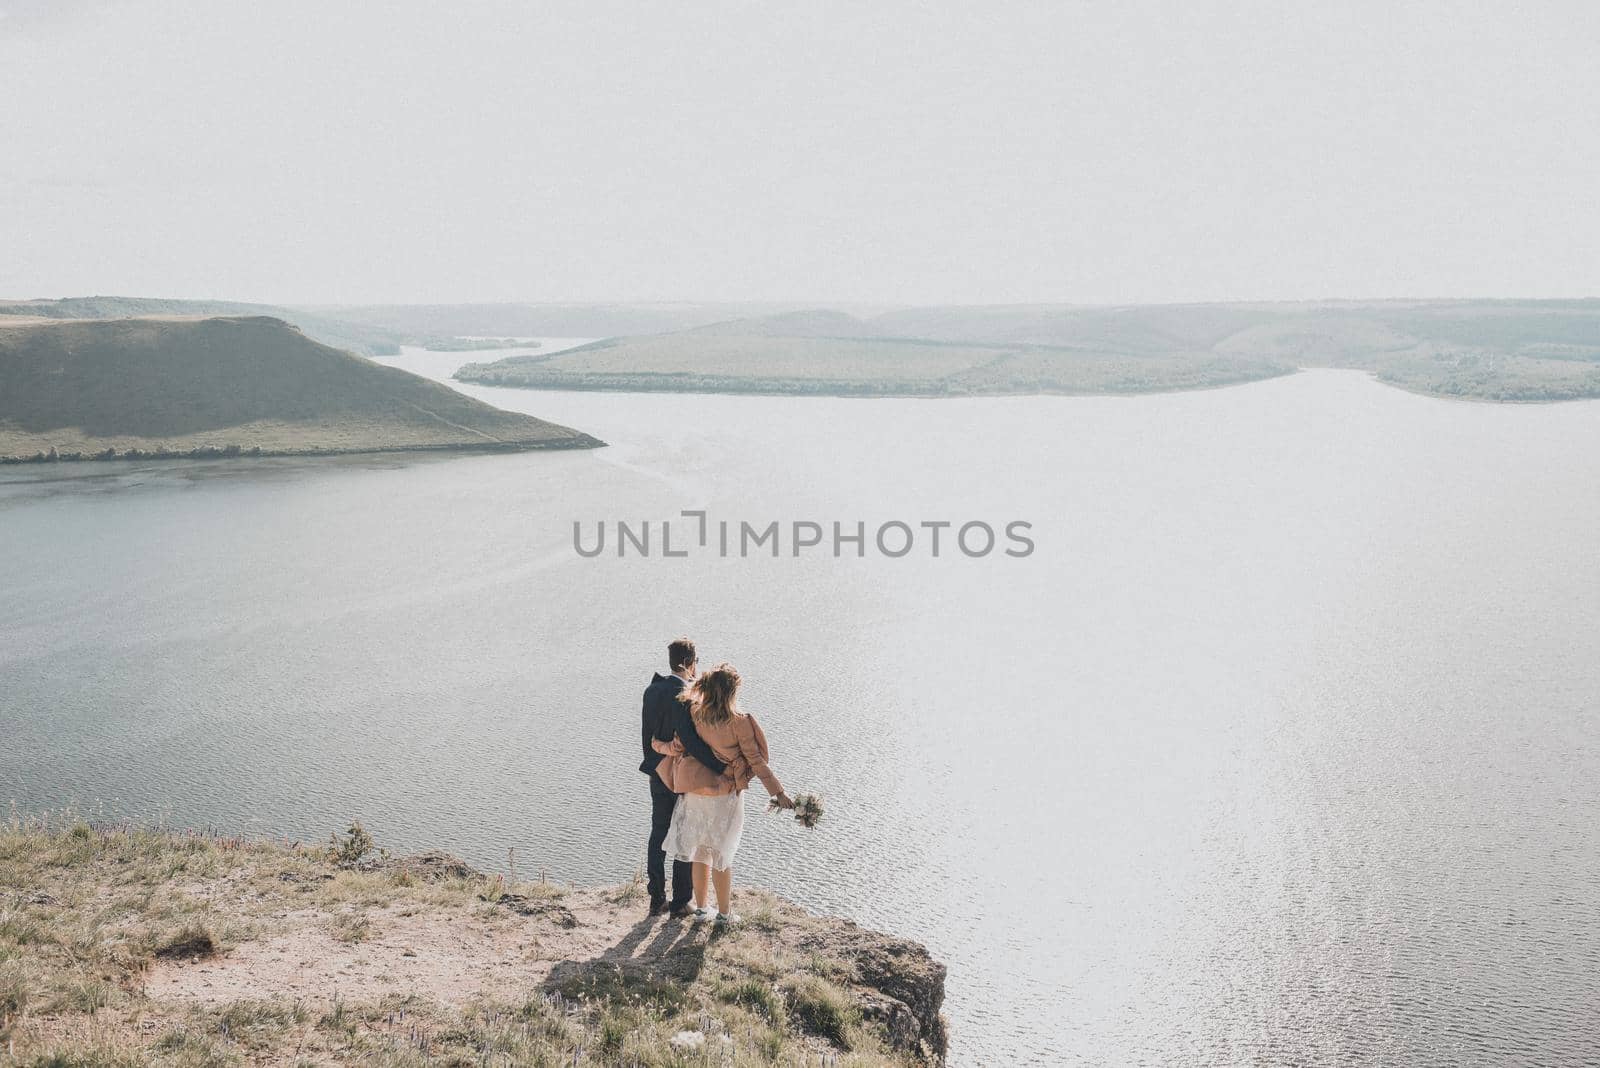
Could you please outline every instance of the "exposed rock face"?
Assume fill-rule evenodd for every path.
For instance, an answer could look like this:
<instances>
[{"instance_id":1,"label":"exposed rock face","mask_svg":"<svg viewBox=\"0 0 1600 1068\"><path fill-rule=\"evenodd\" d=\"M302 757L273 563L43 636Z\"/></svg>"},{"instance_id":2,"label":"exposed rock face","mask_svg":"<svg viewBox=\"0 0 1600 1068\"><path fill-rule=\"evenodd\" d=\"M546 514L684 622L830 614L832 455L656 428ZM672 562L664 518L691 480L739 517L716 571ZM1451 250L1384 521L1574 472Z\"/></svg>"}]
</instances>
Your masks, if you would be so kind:
<instances>
[{"instance_id":1,"label":"exposed rock face","mask_svg":"<svg viewBox=\"0 0 1600 1068\"><path fill-rule=\"evenodd\" d=\"M498 906L522 916L536 916L545 918L559 927L570 929L580 926L580 922L569 908L553 900L513 893L505 893L500 896L497 902Z\"/></svg>"},{"instance_id":2,"label":"exposed rock face","mask_svg":"<svg viewBox=\"0 0 1600 1068\"><path fill-rule=\"evenodd\" d=\"M483 875L460 858L448 853L431 851L423 853L388 859L374 867L378 869L402 872L424 881L436 881L447 878L468 879L480 879Z\"/></svg>"},{"instance_id":3,"label":"exposed rock face","mask_svg":"<svg viewBox=\"0 0 1600 1068\"><path fill-rule=\"evenodd\" d=\"M946 968L920 943L876 932L836 916L816 916L772 894L749 890L740 896L753 895L772 911L765 933L775 944L804 957L816 954L846 966L842 980L861 1005L862 1018L883 1028L893 1047L920 1055L931 1063L943 1063L949 1037L943 1015ZM738 908L750 911L749 901L743 899Z\"/></svg>"},{"instance_id":4,"label":"exposed rock face","mask_svg":"<svg viewBox=\"0 0 1600 1068\"><path fill-rule=\"evenodd\" d=\"M822 952L854 964L854 980L862 992L864 1016L882 1022L897 1049L916 1050L924 1046L933 1058L942 1060L947 1046L947 1029L942 1013L947 967L932 958L924 945L861 928L849 920L824 921L821 929L807 933L798 944L803 949Z\"/></svg>"},{"instance_id":5,"label":"exposed rock face","mask_svg":"<svg viewBox=\"0 0 1600 1068\"><path fill-rule=\"evenodd\" d=\"M943 1064L949 1035L942 1011L947 970L919 943L864 928L849 920L814 914L765 891L739 890L737 908L748 917L742 933L759 939L773 958L826 959L839 967L833 979L858 1003L864 1023L881 1032L888 1044L929 1064ZM546 981L551 988L576 992L593 986L647 990L696 981L706 964L710 929L687 927L682 937L645 937L646 925L637 924L596 958L555 962ZM595 901L615 901L617 891L584 890L563 898L571 910L556 902L505 895L500 904L522 915L539 915L564 928L594 922L586 907ZM618 920L629 918L630 911L624 908ZM664 920L658 930L670 930Z\"/></svg>"}]
</instances>

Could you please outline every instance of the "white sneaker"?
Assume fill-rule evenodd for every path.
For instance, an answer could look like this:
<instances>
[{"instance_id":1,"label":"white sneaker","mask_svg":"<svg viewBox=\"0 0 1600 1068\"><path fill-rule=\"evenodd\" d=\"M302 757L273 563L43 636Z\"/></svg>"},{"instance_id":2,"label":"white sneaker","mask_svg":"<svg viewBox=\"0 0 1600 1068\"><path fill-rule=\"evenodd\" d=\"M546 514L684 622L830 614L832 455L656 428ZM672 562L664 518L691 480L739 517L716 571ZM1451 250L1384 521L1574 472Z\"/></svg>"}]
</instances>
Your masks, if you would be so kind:
<instances>
[{"instance_id":1,"label":"white sneaker","mask_svg":"<svg viewBox=\"0 0 1600 1068\"><path fill-rule=\"evenodd\" d=\"M710 921L713 917L718 915L716 911L710 907L702 907L694 911L691 916L691 922L695 924L700 924Z\"/></svg>"},{"instance_id":2,"label":"white sneaker","mask_svg":"<svg viewBox=\"0 0 1600 1068\"><path fill-rule=\"evenodd\" d=\"M740 923L741 919L738 915L730 913L717 913L715 920L715 926L718 928L725 928L734 926Z\"/></svg>"}]
</instances>

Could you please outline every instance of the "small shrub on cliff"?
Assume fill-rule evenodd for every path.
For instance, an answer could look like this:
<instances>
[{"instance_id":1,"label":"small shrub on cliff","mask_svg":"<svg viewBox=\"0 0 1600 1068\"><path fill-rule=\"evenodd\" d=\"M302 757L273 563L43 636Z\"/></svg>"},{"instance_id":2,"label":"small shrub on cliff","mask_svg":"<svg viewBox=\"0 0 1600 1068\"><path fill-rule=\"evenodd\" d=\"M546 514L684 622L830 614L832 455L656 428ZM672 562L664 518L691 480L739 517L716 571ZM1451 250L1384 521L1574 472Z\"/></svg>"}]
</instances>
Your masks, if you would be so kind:
<instances>
[{"instance_id":1,"label":"small shrub on cliff","mask_svg":"<svg viewBox=\"0 0 1600 1068\"><path fill-rule=\"evenodd\" d=\"M355 867L375 849L375 842L359 821L353 821L343 839L336 833L331 834L327 848L328 857L342 867Z\"/></svg>"}]
</instances>

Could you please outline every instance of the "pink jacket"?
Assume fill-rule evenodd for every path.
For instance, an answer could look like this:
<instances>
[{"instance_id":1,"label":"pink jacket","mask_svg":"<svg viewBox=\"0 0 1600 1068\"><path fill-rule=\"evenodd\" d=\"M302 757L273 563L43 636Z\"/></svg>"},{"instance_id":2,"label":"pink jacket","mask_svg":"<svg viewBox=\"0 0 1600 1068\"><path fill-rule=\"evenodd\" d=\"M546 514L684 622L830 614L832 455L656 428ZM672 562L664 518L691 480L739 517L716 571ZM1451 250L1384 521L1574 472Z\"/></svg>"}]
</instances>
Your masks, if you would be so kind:
<instances>
[{"instance_id":1,"label":"pink jacket","mask_svg":"<svg viewBox=\"0 0 1600 1068\"><path fill-rule=\"evenodd\" d=\"M745 790L753 778L759 778L770 795L777 796L783 793L783 787L768 765L769 751L767 740L758 722L750 714L734 713L727 721L716 725L695 724L699 735L728 768L720 778L693 758L675 751L672 743L654 742L655 748L667 756L657 767L657 772L668 787L676 792L715 796Z\"/></svg>"}]
</instances>

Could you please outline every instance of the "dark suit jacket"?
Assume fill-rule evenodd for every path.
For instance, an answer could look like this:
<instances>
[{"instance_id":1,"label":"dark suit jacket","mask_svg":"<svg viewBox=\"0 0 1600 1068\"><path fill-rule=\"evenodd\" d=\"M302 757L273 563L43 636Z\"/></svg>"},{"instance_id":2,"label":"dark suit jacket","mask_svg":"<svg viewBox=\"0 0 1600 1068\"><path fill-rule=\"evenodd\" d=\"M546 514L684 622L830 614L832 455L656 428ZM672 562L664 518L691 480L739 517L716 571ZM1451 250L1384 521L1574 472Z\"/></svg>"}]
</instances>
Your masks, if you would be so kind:
<instances>
[{"instance_id":1,"label":"dark suit jacket","mask_svg":"<svg viewBox=\"0 0 1600 1068\"><path fill-rule=\"evenodd\" d=\"M677 699L685 686L684 680L677 676L656 674L643 694L642 721L643 760L640 771L651 775L662 758L652 747L653 739L668 743L676 736L682 741L686 752L719 777L727 767L700 737L695 729L687 704Z\"/></svg>"}]
</instances>

